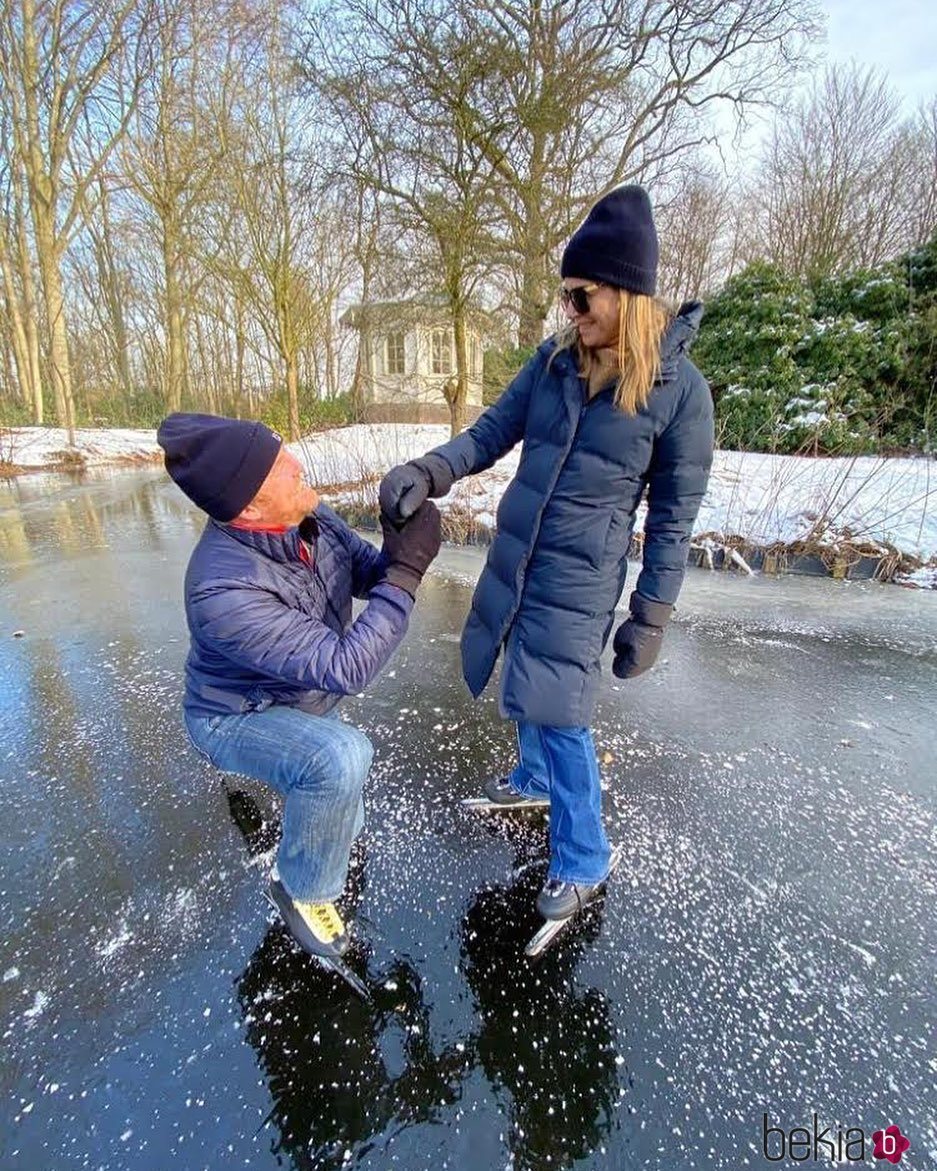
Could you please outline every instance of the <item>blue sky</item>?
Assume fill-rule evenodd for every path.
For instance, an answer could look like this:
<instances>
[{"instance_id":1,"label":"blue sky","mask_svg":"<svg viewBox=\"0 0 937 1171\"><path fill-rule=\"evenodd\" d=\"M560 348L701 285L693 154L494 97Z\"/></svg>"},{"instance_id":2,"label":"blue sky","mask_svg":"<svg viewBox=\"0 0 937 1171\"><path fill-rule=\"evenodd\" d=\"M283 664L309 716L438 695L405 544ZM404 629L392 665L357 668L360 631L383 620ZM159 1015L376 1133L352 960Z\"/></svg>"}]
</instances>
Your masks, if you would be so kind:
<instances>
[{"instance_id":1,"label":"blue sky","mask_svg":"<svg viewBox=\"0 0 937 1171\"><path fill-rule=\"evenodd\" d=\"M800 85L804 91L827 64L855 62L861 67L873 66L885 74L888 82L901 100L905 115L912 115L920 105L937 97L937 0L818 0L826 19L827 39L815 46L816 70L802 74ZM716 123L731 168L747 169L757 164L762 144L767 138L774 115L771 111L751 112L751 122L740 140L733 139L735 124L732 111L724 107L717 116Z\"/></svg>"},{"instance_id":2,"label":"blue sky","mask_svg":"<svg viewBox=\"0 0 937 1171\"><path fill-rule=\"evenodd\" d=\"M872 65L884 71L894 87L902 97L909 113L921 102L937 95L937 4L932 0L821 0L828 17L827 57L831 61L855 60L861 65Z\"/></svg>"}]
</instances>

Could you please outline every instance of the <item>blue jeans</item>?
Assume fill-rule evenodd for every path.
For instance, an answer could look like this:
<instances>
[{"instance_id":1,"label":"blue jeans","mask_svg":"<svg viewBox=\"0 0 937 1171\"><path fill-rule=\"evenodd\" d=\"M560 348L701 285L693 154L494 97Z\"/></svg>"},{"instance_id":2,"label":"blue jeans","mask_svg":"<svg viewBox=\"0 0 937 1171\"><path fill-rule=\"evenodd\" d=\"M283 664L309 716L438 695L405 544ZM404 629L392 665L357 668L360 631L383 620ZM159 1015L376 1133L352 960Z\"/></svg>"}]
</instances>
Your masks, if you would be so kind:
<instances>
[{"instance_id":1,"label":"blue jeans","mask_svg":"<svg viewBox=\"0 0 937 1171\"><path fill-rule=\"evenodd\" d=\"M586 727L561 728L518 721L517 728L519 763L507 778L518 792L529 795L548 795L550 800L550 879L594 885L607 877L610 859L610 850L602 822L600 777L591 730Z\"/></svg>"},{"instance_id":2,"label":"blue jeans","mask_svg":"<svg viewBox=\"0 0 937 1171\"><path fill-rule=\"evenodd\" d=\"M323 902L338 899L345 885L351 844L365 823L361 792L374 754L370 740L359 730L339 721L335 712L319 717L285 705L274 705L262 711L205 717L185 715L186 728L195 747L219 769L264 781L285 797L277 865L280 880L292 898L301 901Z\"/></svg>"}]
</instances>

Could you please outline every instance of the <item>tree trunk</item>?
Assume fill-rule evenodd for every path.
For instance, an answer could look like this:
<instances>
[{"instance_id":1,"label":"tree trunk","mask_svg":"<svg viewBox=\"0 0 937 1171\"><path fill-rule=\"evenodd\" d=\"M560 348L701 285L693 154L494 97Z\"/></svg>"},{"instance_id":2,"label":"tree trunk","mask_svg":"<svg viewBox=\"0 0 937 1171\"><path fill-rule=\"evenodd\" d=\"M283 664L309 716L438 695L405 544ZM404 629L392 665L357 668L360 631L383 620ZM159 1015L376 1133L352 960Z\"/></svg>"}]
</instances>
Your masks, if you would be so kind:
<instances>
[{"instance_id":1,"label":"tree trunk","mask_svg":"<svg viewBox=\"0 0 937 1171\"><path fill-rule=\"evenodd\" d=\"M286 384L288 399L288 406L289 442L297 442L300 438L300 425L298 407L298 366L295 352L291 352L285 359Z\"/></svg>"},{"instance_id":2,"label":"tree trunk","mask_svg":"<svg viewBox=\"0 0 937 1171\"><path fill-rule=\"evenodd\" d=\"M44 77L45 64L40 70L35 4L31 2L22 7L22 57L25 117L25 149L22 153L34 233L36 256L40 272L49 333L50 371L59 424L67 429L69 443L74 445L74 405L72 395L69 358L56 219L58 194L58 173L48 171L42 149L42 130L38 103L42 88L40 79Z\"/></svg>"},{"instance_id":3,"label":"tree trunk","mask_svg":"<svg viewBox=\"0 0 937 1171\"><path fill-rule=\"evenodd\" d=\"M119 293L113 299L110 306L116 356L118 375L123 392L128 399L133 395L133 382L130 365L130 346L123 311L123 300Z\"/></svg>"},{"instance_id":4,"label":"tree trunk","mask_svg":"<svg viewBox=\"0 0 937 1171\"><path fill-rule=\"evenodd\" d=\"M531 223L525 235L521 290L518 311L519 324L518 331L518 346L523 347L537 347L543 339L544 323L547 316L549 300L546 290L545 249L542 235L538 235L535 224Z\"/></svg>"},{"instance_id":5,"label":"tree trunk","mask_svg":"<svg viewBox=\"0 0 937 1171\"><path fill-rule=\"evenodd\" d=\"M163 232L162 236L167 340L165 397L168 412L181 411L184 394L187 390L181 287L178 277L178 255L174 227L168 219L163 221Z\"/></svg>"},{"instance_id":6,"label":"tree trunk","mask_svg":"<svg viewBox=\"0 0 937 1171\"><path fill-rule=\"evenodd\" d=\"M543 339L543 328L549 305L546 267L548 250L542 205L543 195L543 158L545 147L543 137L538 135L534 138L531 162L530 180L524 192L522 228L522 278L518 315L519 319L518 344L522 347L537 347Z\"/></svg>"},{"instance_id":7,"label":"tree trunk","mask_svg":"<svg viewBox=\"0 0 937 1171\"><path fill-rule=\"evenodd\" d=\"M460 306L453 311L453 319L456 365L456 374L455 383L447 397L450 411L450 430L453 438L465 428L468 385L468 361L466 316L464 308Z\"/></svg>"},{"instance_id":8,"label":"tree trunk","mask_svg":"<svg viewBox=\"0 0 937 1171\"><path fill-rule=\"evenodd\" d=\"M22 291L22 307L23 325L26 339L28 375L33 420L38 426L44 422L44 396L40 350L39 315L35 284L33 259L29 244L27 225L26 201L22 189L22 178L18 170L14 173L15 191L15 210L17 230L18 265Z\"/></svg>"},{"instance_id":9,"label":"tree trunk","mask_svg":"<svg viewBox=\"0 0 937 1171\"><path fill-rule=\"evenodd\" d=\"M23 397L23 383L17 372L17 366L12 344L2 346L2 386L0 386L0 393L5 397ZM2 455L0 455L0 461L2 461Z\"/></svg>"},{"instance_id":10,"label":"tree trunk","mask_svg":"<svg viewBox=\"0 0 937 1171\"><path fill-rule=\"evenodd\" d=\"M130 351L124 312L124 297L120 287L119 272L115 259L115 252L109 207L109 192L103 178L98 182L100 215L100 232L92 227L91 236L100 290L106 312L106 319L110 329L114 361L118 382L125 397L129 399L133 390L129 359Z\"/></svg>"},{"instance_id":11,"label":"tree trunk","mask_svg":"<svg viewBox=\"0 0 937 1171\"><path fill-rule=\"evenodd\" d=\"M31 268L27 268L23 276L25 328L28 348L28 360L32 393L33 417L35 424L42 425L44 418L44 396L38 323L38 307Z\"/></svg>"},{"instance_id":12,"label":"tree trunk","mask_svg":"<svg viewBox=\"0 0 937 1171\"><path fill-rule=\"evenodd\" d=\"M518 343L520 347L537 347L543 339L544 324L547 314L547 302L541 245L529 234L526 241L527 247L523 263L522 283L518 313L519 318Z\"/></svg>"},{"instance_id":13,"label":"tree trunk","mask_svg":"<svg viewBox=\"0 0 937 1171\"><path fill-rule=\"evenodd\" d=\"M61 274L56 260L44 276L45 297L50 328L50 353L52 380L60 425L67 429L69 445L75 446L75 409L71 381L67 331L64 308L64 297L61 285Z\"/></svg>"},{"instance_id":14,"label":"tree trunk","mask_svg":"<svg viewBox=\"0 0 937 1171\"><path fill-rule=\"evenodd\" d=\"M36 244L43 288L50 342L50 371L59 426L67 428L69 444L74 445L75 417L70 370L67 330L59 259L55 246L52 210L40 199L33 203Z\"/></svg>"},{"instance_id":15,"label":"tree trunk","mask_svg":"<svg viewBox=\"0 0 937 1171\"><path fill-rule=\"evenodd\" d=\"M357 245L356 252L361 268L362 290L362 304L367 305L371 299L376 261L376 246L380 225L380 203L376 204L370 213L365 212L364 188L359 185L357 192ZM368 372L363 350L370 335L364 330L363 319L358 328L358 346L350 396L354 421L363 421L365 414L365 382Z\"/></svg>"},{"instance_id":16,"label":"tree trunk","mask_svg":"<svg viewBox=\"0 0 937 1171\"><path fill-rule=\"evenodd\" d=\"M290 296L289 269L278 272L273 290L278 332L278 349L284 364L288 406L288 441L293 442L300 440L300 428L298 404L299 371L298 360L300 346L294 326L293 307Z\"/></svg>"},{"instance_id":17,"label":"tree trunk","mask_svg":"<svg viewBox=\"0 0 937 1171\"><path fill-rule=\"evenodd\" d=\"M358 349L350 393L352 414L355 421L360 422L364 417L364 371L362 357L362 351L366 334L359 333Z\"/></svg>"},{"instance_id":18,"label":"tree trunk","mask_svg":"<svg viewBox=\"0 0 937 1171\"><path fill-rule=\"evenodd\" d=\"M331 316L331 305L325 333L326 386L327 390L327 396L330 401L339 394L337 363L335 359L335 339Z\"/></svg>"},{"instance_id":19,"label":"tree trunk","mask_svg":"<svg viewBox=\"0 0 937 1171\"><path fill-rule=\"evenodd\" d=\"M25 333L17 306L11 302L9 291L5 288L6 315L8 319L9 344L3 347L8 360L12 355L13 363L12 367L8 367L9 373L14 379L19 399L27 406L31 406L33 401ZM4 272L4 282L6 287L6 272Z\"/></svg>"},{"instance_id":20,"label":"tree trunk","mask_svg":"<svg viewBox=\"0 0 937 1171\"><path fill-rule=\"evenodd\" d=\"M34 392L31 373L28 341L22 305L18 294L5 238L0 233L0 265L2 269L4 296L10 343L8 347L4 347L8 357L12 353L15 370L15 380L19 396L25 406L31 406L34 402ZM36 422L42 422L41 416Z\"/></svg>"}]
</instances>

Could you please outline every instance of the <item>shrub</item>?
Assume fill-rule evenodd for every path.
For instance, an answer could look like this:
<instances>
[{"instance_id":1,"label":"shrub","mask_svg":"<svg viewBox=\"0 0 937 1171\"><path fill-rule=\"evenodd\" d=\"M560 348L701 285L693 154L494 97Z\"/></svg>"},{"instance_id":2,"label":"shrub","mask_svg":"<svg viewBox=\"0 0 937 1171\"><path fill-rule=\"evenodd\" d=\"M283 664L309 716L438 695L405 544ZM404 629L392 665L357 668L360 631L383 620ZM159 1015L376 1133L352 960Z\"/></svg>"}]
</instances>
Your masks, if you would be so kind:
<instances>
[{"instance_id":1,"label":"shrub","mask_svg":"<svg viewBox=\"0 0 937 1171\"><path fill-rule=\"evenodd\" d=\"M350 395L346 394L322 401L300 391L299 400L299 412L300 430L302 434L346 425L355 421L355 413ZM286 389L277 392L261 404L257 415L262 421L285 436L289 433L289 410Z\"/></svg>"},{"instance_id":2,"label":"shrub","mask_svg":"<svg viewBox=\"0 0 937 1171\"><path fill-rule=\"evenodd\" d=\"M755 263L730 280L708 304L694 358L711 383L716 400L717 436L721 445L743 449L851 453L910 447L932 450L937 412L937 238L925 248L873 271L863 270L806 284L765 263Z\"/></svg>"},{"instance_id":3,"label":"shrub","mask_svg":"<svg viewBox=\"0 0 937 1171\"><path fill-rule=\"evenodd\" d=\"M488 406L495 402L513 379L535 352L535 347L504 347L485 350L483 366L483 405Z\"/></svg>"},{"instance_id":4,"label":"shrub","mask_svg":"<svg viewBox=\"0 0 937 1171\"><path fill-rule=\"evenodd\" d=\"M31 410L19 400L9 399L0 399L0 428L7 427L30 426L33 422Z\"/></svg>"}]
</instances>

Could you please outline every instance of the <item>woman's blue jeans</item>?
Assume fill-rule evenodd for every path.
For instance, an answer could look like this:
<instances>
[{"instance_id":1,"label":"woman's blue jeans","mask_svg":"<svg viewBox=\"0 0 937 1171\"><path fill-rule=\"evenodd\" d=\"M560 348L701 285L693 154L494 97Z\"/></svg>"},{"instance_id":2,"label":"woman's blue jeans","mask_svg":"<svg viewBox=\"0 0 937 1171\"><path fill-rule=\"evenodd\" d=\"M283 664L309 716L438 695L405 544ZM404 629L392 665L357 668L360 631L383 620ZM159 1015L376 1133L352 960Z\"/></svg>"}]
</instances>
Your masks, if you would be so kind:
<instances>
[{"instance_id":1,"label":"woman's blue jeans","mask_svg":"<svg viewBox=\"0 0 937 1171\"><path fill-rule=\"evenodd\" d=\"M521 794L550 796L550 858L549 878L580 884L596 884L607 876L610 859L610 850L602 822L600 776L591 730L586 727L561 728L518 721L517 727L519 762L508 778L513 788Z\"/></svg>"},{"instance_id":2,"label":"woman's blue jeans","mask_svg":"<svg viewBox=\"0 0 937 1171\"><path fill-rule=\"evenodd\" d=\"M351 844L365 823L361 792L374 754L369 739L356 728L340 722L335 711L325 716L311 715L293 707L276 704L262 711L203 717L185 713L186 726L194 746L219 769L264 781L285 797L277 869L285 889L295 900L315 902L333 901L341 895L346 880Z\"/></svg>"}]
</instances>

